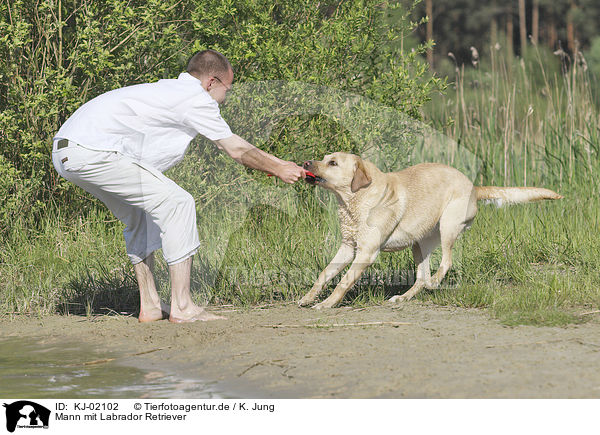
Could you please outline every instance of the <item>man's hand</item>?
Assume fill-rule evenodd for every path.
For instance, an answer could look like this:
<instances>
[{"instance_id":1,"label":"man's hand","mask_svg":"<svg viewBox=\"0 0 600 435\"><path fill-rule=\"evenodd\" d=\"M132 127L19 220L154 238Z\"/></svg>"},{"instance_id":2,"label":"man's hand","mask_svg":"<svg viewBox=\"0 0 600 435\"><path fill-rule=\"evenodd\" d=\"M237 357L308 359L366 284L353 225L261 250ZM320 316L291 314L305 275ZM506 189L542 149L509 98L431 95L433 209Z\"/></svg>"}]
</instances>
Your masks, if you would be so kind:
<instances>
[{"instance_id":1,"label":"man's hand","mask_svg":"<svg viewBox=\"0 0 600 435\"><path fill-rule=\"evenodd\" d=\"M306 176L306 172L303 168L292 162L287 161L283 161L281 165L278 169L274 175L275 175L279 178L286 183L292 184L300 179L304 179Z\"/></svg>"}]
</instances>

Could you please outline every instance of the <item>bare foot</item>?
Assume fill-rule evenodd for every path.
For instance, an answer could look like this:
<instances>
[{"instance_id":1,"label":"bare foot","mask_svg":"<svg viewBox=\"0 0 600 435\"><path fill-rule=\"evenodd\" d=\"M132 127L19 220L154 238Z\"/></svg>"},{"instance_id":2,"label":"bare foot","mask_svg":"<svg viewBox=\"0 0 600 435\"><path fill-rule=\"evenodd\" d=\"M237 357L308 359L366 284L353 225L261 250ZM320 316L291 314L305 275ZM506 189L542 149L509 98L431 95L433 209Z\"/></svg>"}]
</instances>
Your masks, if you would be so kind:
<instances>
[{"instance_id":1,"label":"bare foot","mask_svg":"<svg viewBox=\"0 0 600 435\"><path fill-rule=\"evenodd\" d=\"M152 307L140 310L140 313L137 320L141 323L156 321L170 318L169 317L170 309L169 305L161 301L161 305L160 308L156 307Z\"/></svg>"},{"instance_id":2,"label":"bare foot","mask_svg":"<svg viewBox=\"0 0 600 435\"><path fill-rule=\"evenodd\" d=\"M194 306L193 309L187 310L185 312L173 313L173 309L169 318L169 322L176 323L189 323L199 321L226 320L226 317L216 315L208 312L203 309L205 308Z\"/></svg>"}]
</instances>

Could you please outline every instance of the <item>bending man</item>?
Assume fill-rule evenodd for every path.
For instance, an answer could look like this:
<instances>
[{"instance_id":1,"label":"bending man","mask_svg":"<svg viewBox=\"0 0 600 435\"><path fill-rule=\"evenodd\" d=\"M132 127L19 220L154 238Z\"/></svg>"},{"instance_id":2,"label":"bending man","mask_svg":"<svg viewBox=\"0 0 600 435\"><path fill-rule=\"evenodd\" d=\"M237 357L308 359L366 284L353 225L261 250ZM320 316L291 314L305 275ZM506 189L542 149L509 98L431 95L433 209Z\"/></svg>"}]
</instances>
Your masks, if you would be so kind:
<instances>
[{"instance_id":1,"label":"bending man","mask_svg":"<svg viewBox=\"0 0 600 435\"><path fill-rule=\"evenodd\" d=\"M234 75L231 65L223 55L213 50L205 50L195 54L188 63L187 70L176 79L161 80L155 83L141 84L114 90L101 95L84 104L67 120L54 137L52 159L58 173L101 200L126 227L124 231L127 253L134 266L140 293L140 323L168 318L173 322L205 321L221 318L207 312L192 301L190 290L190 275L193 256L199 248L195 206L193 197L162 173L182 159L191 140L198 134L205 136L241 164L276 175L288 184L305 177L305 171L294 163L279 159L257 148L233 133L220 114L219 108L232 84ZM161 247L169 268L172 294L170 307L161 301L157 292L152 272L154 260L153 252Z\"/></svg>"}]
</instances>

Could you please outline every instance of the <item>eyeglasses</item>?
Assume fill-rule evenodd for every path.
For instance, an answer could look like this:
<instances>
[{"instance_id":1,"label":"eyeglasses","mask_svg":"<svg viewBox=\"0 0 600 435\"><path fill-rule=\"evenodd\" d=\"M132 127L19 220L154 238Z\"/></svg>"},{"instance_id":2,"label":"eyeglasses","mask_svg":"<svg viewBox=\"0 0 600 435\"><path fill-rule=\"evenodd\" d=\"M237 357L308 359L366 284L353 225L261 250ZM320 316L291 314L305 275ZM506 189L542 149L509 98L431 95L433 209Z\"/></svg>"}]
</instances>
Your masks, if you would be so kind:
<instances>
[{"instance_id":1,"label":"eyeglasses","mask_svg":"<svg viewBox=\"0 0 600 435\"><path fill-rule=\"evenodd\" d=\"M225 87L226 91L227 91L231 90L231 86L229 86L225 85L225 84L219 77L215 76L213 77L217 80Z\"/></svg>"}]
</instances>

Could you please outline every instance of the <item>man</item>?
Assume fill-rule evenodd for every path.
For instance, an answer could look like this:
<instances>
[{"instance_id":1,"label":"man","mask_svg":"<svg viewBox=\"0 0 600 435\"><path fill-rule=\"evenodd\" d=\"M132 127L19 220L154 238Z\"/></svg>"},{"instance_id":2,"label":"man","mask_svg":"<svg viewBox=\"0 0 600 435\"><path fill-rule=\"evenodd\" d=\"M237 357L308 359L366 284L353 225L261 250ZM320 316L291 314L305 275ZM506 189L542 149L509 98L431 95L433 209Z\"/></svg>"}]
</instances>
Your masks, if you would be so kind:
<instances>
[{"instance_id":1,"label":"man","mask_svg":"<svg viewBox=\"0 0 600 435\"><path fill-rule=\"evenodd\" d=\"M194 198L162 173L182 159L191 140L198 134L205 136L238 162L252 168L273 174L288 184L305 177L305 171L294 163L281 160L257 148L233 133L220 115L219 107L231 87L234 77L233 69L225 57L212 49L197 52L190 60L186 72L173 79L131 86L107 92L84 104L67 120L54 137L52 159L58 173L100 199L126 226L124 231L127 253L134 266L140 293L140 322L156 321L168 317L171 322L207 321L222 318L207 312L192 301L190 290L190 277L192 258L199 246ZM161 301L156 290L152 272L154 260L153 252L161 247L169 269L172 291L170 307Z\"/></svg>"}]
</instances>

